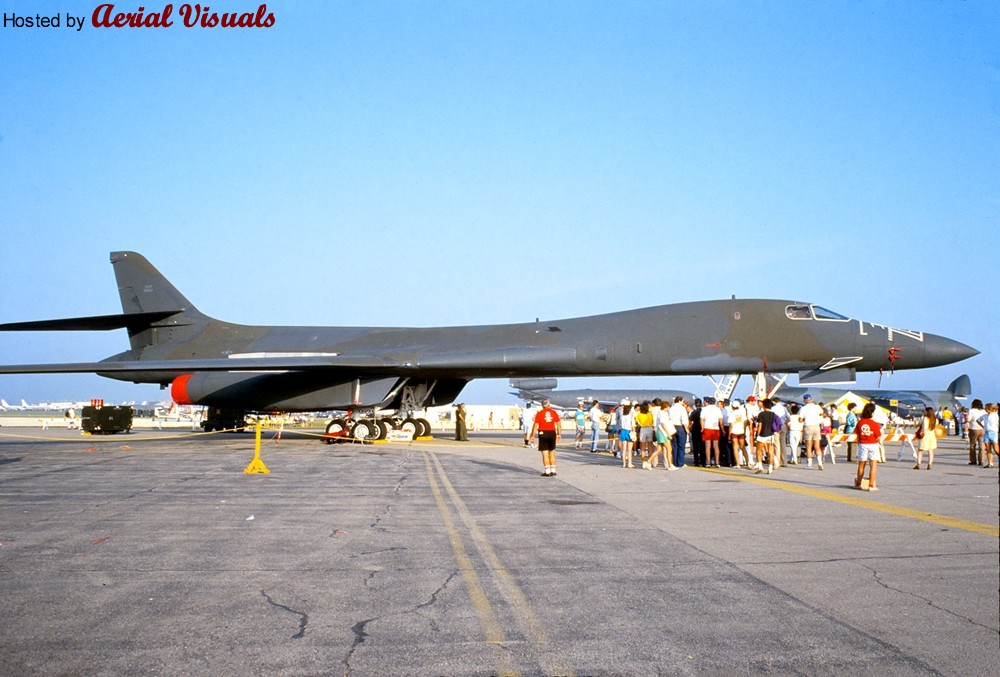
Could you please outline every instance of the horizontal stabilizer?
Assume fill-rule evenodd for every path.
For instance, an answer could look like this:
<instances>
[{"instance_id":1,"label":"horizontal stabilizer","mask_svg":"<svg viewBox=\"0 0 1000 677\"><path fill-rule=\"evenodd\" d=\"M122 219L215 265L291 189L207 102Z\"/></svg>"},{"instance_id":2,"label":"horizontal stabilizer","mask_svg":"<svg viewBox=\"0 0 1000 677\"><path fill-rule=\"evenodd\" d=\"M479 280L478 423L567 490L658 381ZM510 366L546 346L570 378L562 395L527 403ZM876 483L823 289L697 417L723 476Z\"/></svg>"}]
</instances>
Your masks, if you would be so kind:
<instances>
[{"instance_id":1,"label":"horizontal stabilizer","mask_svg":"<svg viewBox=\"0 0 1000 677\"><path fill-rule=\"evenodd\" d=\"M181 310L169 311L143 312L72 318L0 324L0 331L100 331L127 328L142 328L181 312Z\"/></svg>"},{"instance_id":2,"label":"horizontal stabilizer","mask_svg":"<svg viewBox=\"0 0 1000 677\"><path fill-rule=\"evenodd\" d=\"M833 384L853 384L856 379L856 374L855 369L846 367L825 370L817 369L799 372L798 377L799 385L803 386Z\"/></svg>"}]
</instances>

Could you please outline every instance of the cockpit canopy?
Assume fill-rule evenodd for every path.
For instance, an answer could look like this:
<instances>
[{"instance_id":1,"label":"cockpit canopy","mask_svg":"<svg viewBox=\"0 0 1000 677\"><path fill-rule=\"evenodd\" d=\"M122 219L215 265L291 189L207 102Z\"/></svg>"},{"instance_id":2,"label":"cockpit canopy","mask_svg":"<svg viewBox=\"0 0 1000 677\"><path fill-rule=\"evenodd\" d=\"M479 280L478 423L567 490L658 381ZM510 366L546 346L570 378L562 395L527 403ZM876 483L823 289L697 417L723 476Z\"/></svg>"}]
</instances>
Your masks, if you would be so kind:
<instances>
[{"instance_id":1,"label":"cockpit canopy","mask_svg":"<svg viewBox=\"0 0 1000 677\"><path fill-rule=\"evenodd\" d=\"M842 321L849 321L849 318L830 310L820 306L812 304L794 304L786 306L785 313L789 319L798 320L807 320Z\"/></svg>"}]
</instances>

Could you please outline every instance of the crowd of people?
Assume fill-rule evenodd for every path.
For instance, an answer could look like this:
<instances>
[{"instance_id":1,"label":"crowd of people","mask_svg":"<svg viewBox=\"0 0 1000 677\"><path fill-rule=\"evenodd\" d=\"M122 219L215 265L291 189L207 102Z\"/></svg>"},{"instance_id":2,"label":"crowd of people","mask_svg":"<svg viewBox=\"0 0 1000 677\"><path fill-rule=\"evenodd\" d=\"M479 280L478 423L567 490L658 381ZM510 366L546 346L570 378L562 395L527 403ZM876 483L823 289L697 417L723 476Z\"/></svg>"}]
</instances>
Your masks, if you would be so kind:
<instances>
[{"instance_id":1,"label":"crowd of people","mask_svg":"<svg viewBox=\"0 0 1000 677\"><path fill-rule=\"evenodd\" d=\"M690 403L678 396L672 402L655 399L641 403L623 400L606 413L595 400L588 409L581 403L574 416L576 431L575 448L611 452L627 468L679 470L687 465L689 451L694 466L744 468L769 475L782 466L800 464L823 471L825 459L836 465L838 448L846 446L846 461L859 463L855 486L862 489L864 473L868 469L868 491L877 491L877 464L886 459L882 438L886 421L876 415L877 407L871 402L862 407L848 402L845 414L838 407L815 402L807 393L801 403L784 404L779 397L735 399L699 398ZM969 442L970 464L994 468L994 455L1000 456L998 445L998 404L984 405L977 398L968 410L961 409L961 421ZM919 420L914 435L919 444L913 469L920 469L926 453L926 470L932 469L938 437L947 432L942 411L927 407ZM553 421L559 418L547 400L537 414L525 417L525 445L530 444L545 431L545 476L555 475ZM835 436L840 433L855 436L842 444ZM957 424L957 413L949 417Z\"/></svg>"}]
</instances>

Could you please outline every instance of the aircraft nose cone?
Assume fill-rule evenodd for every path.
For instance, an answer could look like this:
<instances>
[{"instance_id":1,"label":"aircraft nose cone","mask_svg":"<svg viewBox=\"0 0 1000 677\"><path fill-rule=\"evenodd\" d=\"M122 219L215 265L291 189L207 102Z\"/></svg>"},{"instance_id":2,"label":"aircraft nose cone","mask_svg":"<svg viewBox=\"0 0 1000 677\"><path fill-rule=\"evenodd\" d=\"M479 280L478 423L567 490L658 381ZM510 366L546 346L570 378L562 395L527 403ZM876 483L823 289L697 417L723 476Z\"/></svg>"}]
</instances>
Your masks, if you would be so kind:
<instances>
[{"instance_id":1,"label":"aircraft nose cone","mask_svg":"<svg viewBox=\"0 0 1000 677\"><path fill-rule=\"evenodd\" d=\"M954 363L978 355L979 351L963 343L945 337L927 334L924 341L925 347L925 359L929 366L939 366Z\"/></svg>"}]
</instances>

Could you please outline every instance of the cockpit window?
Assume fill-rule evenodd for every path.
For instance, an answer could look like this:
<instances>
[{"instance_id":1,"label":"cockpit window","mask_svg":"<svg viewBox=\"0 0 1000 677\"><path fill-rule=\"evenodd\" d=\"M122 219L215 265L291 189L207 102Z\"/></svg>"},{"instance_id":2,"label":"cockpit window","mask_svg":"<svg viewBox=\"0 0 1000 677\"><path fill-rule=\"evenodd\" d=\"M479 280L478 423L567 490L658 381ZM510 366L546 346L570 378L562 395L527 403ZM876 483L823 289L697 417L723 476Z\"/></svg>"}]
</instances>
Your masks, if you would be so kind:
<instances>
[{"instance_id":1,"label":"cockpit window","mask_svg":"<svg viewBox=\"0 0 1000 677\"><path fill-rule=\"evenodd\" d=\"M812 306L812 307L815 318L819 320L824 320L847 321L850 319L846 317L830 310L819 306Z\"/></svg>"},{"instance_id":2,"label":"cockpit window","mask_svg":"<svg viewBox=\"0 0 1000 677\"><path fill-rule=\"evenodd\" d=\"M790 319L796 320L807 319L812 319L812 314L809 305L790 305L786 307L786 316Z\"/></svg>"}]
</instances>

